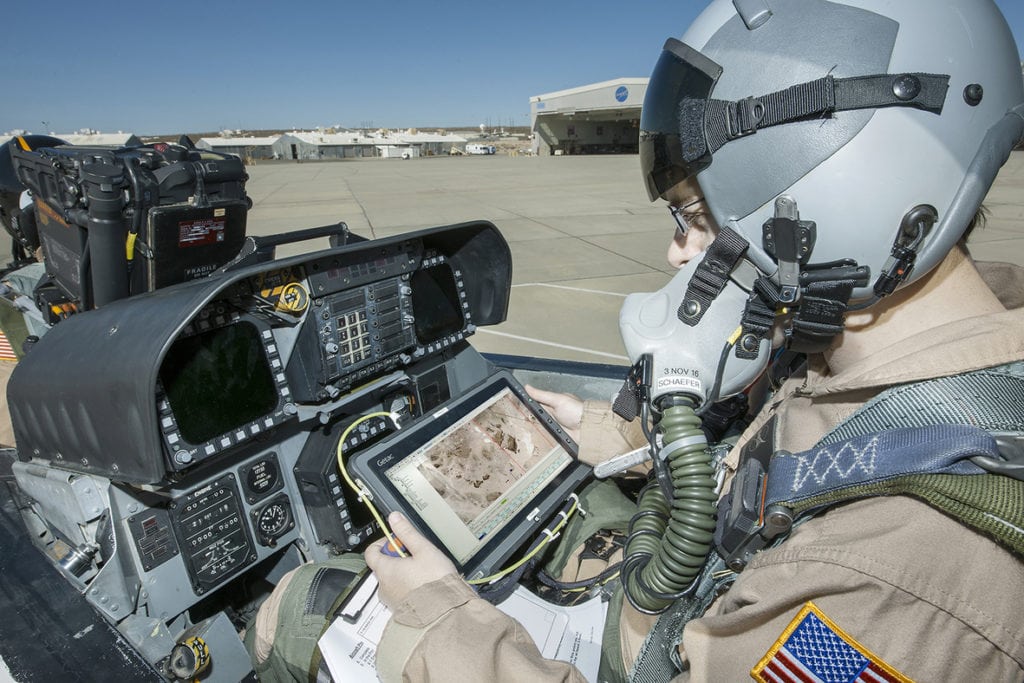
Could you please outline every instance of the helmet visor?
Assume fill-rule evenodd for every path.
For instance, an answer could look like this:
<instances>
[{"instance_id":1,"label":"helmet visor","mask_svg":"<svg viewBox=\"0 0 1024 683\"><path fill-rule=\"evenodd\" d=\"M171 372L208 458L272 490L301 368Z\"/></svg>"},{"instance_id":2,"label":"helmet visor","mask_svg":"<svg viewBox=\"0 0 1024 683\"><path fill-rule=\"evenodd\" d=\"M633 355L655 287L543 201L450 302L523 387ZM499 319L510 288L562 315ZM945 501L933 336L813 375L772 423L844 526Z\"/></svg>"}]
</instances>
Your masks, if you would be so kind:
<instances>
[{"instance_id":1,"label":"helmet visor","mask_svg":"<svg viewBox=\"0 0 1024 683\"><path fill-rule=\"evenodd\" d=\"M711 94L723 68L697 51L678 40L670 38L666 42L649 82L641 113L639 152L641 167L650 200L655 200L679 182L701 171L712 162L705 127L705 113Z\"/></svg>"}]
</instances>

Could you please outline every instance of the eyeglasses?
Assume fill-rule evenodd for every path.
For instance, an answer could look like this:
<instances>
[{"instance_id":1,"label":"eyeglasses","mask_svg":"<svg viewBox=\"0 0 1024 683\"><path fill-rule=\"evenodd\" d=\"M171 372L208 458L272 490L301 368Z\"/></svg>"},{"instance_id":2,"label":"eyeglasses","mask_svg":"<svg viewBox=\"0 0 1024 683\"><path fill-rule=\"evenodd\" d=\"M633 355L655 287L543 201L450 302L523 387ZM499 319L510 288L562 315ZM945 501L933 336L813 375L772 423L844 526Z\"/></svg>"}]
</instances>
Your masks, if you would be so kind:
<instances>
[{"instance_id":1,"label":"eyeglasses","mask_svg":"<svg viewBox=\"0 0 1024 683\"><path fill-rule=\"evenodd\" d=\"M706 210L695 210L693 209L704 202L704 197L701 196L681 206L675 206L669 205L668 208L676 222L678 230L684 237L690 228L690 224L694 218L707 214Z\"/></svg>"}]
</instances>

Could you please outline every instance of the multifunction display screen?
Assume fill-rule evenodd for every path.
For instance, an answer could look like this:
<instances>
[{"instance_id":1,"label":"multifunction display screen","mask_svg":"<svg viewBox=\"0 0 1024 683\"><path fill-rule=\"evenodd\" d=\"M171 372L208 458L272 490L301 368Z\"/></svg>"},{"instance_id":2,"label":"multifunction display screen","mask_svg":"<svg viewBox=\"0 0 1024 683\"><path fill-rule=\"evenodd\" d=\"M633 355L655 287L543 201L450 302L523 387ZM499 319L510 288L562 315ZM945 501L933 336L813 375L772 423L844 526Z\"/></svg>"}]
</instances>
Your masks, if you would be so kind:
<instances>
[{"instance_id":1,"label":"multifunction display screen","mask_svg":"<svg viewBox=\"0 0 1024 683\"><path fill-rule=\"evenodd\" d=\"M448 264L443 263L414 272L411 278L412 301L415 318L415 330L419 343L426 344L461 330L464 322L460 298L453 271Z\"/></svg>"},{"instance_id":2,"label":"multifunction display screen","mask_svg":"<svg viewBox=\"0 0 1024 683\"><path fill-rule=\"evenodd\" d=\"M175 340L161 367L160 379L182 437L190 443L199 444L259 418L274 410L278 402L278 392L257 327L250 322L241 321L230 325Z\"/></svg>"}]
</instances>

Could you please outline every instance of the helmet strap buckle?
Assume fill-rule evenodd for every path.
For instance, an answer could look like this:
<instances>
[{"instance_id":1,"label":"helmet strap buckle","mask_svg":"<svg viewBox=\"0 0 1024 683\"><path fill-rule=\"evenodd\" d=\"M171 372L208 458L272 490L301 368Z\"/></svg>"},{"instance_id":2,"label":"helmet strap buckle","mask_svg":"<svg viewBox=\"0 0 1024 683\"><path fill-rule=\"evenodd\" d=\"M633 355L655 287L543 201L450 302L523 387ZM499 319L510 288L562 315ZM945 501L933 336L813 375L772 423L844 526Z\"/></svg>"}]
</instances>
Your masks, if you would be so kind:
<instances>
[{"instance_id":1,"label":"helmet strap buckle","mask_svg":"<svg viewBox=\"0 0 1024 683\"><path fill-rule=\"evenodd\" d=\"M728 102L725 107L725 117L727 139L732 140L756 133L759 125L765 114L765 107L760 99L751 96L740 100Z\"/></svg>"}]
</instances>

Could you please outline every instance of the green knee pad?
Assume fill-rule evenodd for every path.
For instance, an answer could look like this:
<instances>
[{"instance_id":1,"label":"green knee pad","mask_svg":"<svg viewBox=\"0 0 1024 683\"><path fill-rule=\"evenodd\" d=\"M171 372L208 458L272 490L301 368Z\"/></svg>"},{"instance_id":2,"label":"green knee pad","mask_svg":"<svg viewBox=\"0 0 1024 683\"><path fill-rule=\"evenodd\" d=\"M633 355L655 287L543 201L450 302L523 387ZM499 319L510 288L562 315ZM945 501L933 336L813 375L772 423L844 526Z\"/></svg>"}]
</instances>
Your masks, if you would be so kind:
<instances>
[{"instance_id":1,"label":"green knee pad","mask_svg":"<svg viewBox=\"0 0 1024 683\"><path fill-rule=\"evenodd\" d=\"M613 530L625 532L630 519L637 511L636 505L625 496L611 480L600 480L591 483L580 492L580 507L587 513L574 516L565 527L558 545L552 553L545 566L546 571L553 576L559 576L573 552L600 530Z\"/></svg>"},{"instance_id":2,"label":"green knee pad","mask_svg":"<svg viewBox=\"0 0 1024 683\"><path fill-rule=\"evenodd\" d=\"M261 682L299 682L316 681L321 662L321 654L316 644L333 619L335 613L359 574L366 566L360 554L349 554L320 563L307 564L297 569L281 595L270 654L264 662L257 664L254 655L255 625L251 623L244 642L254 664L254 669Z\"/></svg>"}]
</instances>

